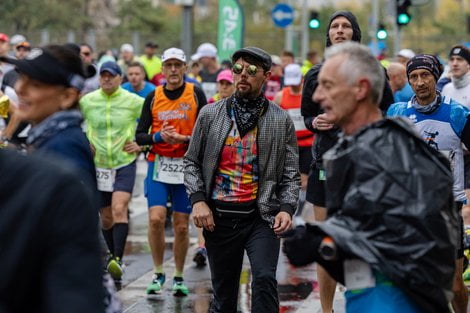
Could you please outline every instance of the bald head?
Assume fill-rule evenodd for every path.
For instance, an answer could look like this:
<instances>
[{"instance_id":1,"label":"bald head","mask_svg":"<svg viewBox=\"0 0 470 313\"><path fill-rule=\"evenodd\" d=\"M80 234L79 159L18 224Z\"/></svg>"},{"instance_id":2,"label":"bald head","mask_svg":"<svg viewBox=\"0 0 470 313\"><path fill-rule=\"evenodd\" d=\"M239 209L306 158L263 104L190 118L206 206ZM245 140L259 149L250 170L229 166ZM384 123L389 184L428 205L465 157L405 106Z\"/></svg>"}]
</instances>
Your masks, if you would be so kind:
<instances>
[{"instance_id":1,"label":"bald head","mask_svg":"<svg viewBox=\"0 0 470 313\"><path fill-rule=\"evenodd\" d=\"M392 90L394 93L397 91L402 89L405 85L407 81L406 68L403 64L396 62L391 62L387 68L387 74L388 72L390 86Z\"/></svg>"}]
</instances>

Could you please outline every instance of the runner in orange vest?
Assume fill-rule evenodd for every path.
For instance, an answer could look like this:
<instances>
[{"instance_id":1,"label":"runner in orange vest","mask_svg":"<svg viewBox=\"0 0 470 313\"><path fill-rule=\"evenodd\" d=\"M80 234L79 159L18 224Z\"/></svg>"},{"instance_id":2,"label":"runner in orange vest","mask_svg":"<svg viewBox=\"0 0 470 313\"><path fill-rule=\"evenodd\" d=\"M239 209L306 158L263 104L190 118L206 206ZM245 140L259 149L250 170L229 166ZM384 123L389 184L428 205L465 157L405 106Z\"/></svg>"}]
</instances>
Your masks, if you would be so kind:
<instances>
[{"instance_id":1,"label":"runner in orange vest","mask_svg":"<svg viewBox=\"0 0 470 313\"><path fill-rule=\"evenodd\" d=\"M171 48L164 51L162 58L163 66L163 73L166 79L165 85L160 86L146 97L136 133L136 141L143 145L151 145L151 149L148 155L148 172L145 181L145 194L147 198L149 210L149 224L148 237L153 259L155 275L146 290L146 294L153 294L160 293L166 278L163 269L163 260L165 248L165 223L168 198L171 194L173 217L174 238L173 251L175 262L175 270L172 290L174 295L179 296L187 295L189 291L183 280L183 270L189 243L189 216L191 212L191 206L183 182L183 157L186 152L199 109L208 102L202 90L190 83L184 81L184 74L186 70L186 57L183 51L177 48Z\"/></svg>"},{"instance_id":2,"label":"runner in orange vest","mask_svg":"<svg viewBox=\"0 0 470 313\"><path fill-rule=\"evenodd\" d=\"M290 116L294 123L299 149L299 162L301 177L301 190L299 196L299 205L294 218L294 223L297 224L302 223L301 217L302 211L305 201L308 176L312 159L311 147L313 143L314 136L305 126L301 112L302 80L302 76L301 67L297 64L289 64L285 67L284 74L284 83L285 87L279 92L276 95L273 101L289 113Z\"/></svg>"}]
</instances>

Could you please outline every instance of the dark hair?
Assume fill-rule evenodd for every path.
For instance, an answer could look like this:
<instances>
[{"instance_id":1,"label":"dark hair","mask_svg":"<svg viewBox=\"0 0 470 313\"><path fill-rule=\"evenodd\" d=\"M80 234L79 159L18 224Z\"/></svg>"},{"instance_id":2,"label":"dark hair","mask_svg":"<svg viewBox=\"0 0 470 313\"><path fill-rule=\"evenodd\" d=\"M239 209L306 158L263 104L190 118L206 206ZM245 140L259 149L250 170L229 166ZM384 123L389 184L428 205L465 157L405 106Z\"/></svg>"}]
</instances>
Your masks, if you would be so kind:
<instances>
[{"instance_id":1,"label":"dark hair","mask_svg":"<svg viewBox=\"0 0 470 313\"><path fill-rule=\"evenodd\" d=\"M294 53L293 52L284 50L284 51L281 52L281 56L285 56L290 57L294 59L295 57Z\"/></svg>"},{"instance_id":2,"label":"dark hair","mask_svg":"<svg viewBox=\"0 0 470 313\"><path fill-rule=\"evenodd\" d=\"M90 51L90 52L94 52L93 48L87 43L82 43L81 42L80 47L84 46L88 48Z\"/></svg>"},{"instance_id":3,"label":"dark hair","mask_svg":"<svg viewBox=\"0 0 470 313\"><path fill-rule=\"evenodd\" d=\"M128 65L128 68L133 67L139 67L142 71L145 75L146 73L145 68L142 63L141 63L137 61L135 61Z\"/></svg>"},{"instance_id":4,"label":"dark hair","mask_svg":"<svg viewBox=\"0 0 470 313\"><path fill-rule=\"evenodd\" d=\"M229 60L224 60L221 62L221 66L226 69L232 69L232 62Z\"/></svg>"},{"instance_id":5,"label":"dark hair","mask_svg":"<svg viewBox=\"0 0 470 313\"><path fill-rule=\"evenodd\" d=\"M317 56L318 53L316 52L318 51L312 50L308 52L307 53L307 59L309 59Z\"/></svg>"}]
</instances>

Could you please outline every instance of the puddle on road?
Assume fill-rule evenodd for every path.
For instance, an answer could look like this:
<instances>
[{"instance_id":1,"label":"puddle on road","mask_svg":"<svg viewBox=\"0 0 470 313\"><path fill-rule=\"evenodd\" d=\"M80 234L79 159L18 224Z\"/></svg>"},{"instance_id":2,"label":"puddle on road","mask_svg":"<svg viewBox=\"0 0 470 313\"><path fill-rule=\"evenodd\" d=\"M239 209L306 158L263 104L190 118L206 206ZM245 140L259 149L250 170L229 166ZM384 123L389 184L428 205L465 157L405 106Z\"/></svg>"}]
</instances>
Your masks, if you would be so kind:
<instances>
[{"instance_id":1,"label":"puddle on road","mask_svg":"<svg viewBox=\"0 0 470 313\"><path fill-rule=\"evenodd\" d=\"M147 242L137 242L129 241L129 239L126 243L125 250L125 255L130 255L139 254L150 253L150 248Z\"/></svg>"}]
</instances>

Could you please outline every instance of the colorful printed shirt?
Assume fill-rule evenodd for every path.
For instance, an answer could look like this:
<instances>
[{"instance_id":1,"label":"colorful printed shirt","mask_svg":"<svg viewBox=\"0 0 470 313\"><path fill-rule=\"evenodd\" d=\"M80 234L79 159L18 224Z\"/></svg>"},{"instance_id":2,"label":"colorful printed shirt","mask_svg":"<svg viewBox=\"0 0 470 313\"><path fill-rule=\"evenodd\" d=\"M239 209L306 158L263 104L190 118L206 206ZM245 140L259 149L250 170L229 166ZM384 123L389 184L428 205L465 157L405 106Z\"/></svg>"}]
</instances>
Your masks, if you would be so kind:
<instances>
[{"instance_id":1,"label":"colorful printed shirt","mask_svg":"<svg viewBox=\"0 0 470 313\"><path fill-rule=\"evenodd\" d=\"M258 154L256 141L258 128L256 127L241 138L232 113L232 127L225 141L224 147L222 148L219 166L216 172L215 177L212 199L227 202L235 202L239 203L252 201L256 199L258 190Z\"/></svg>"}]
</instances>

